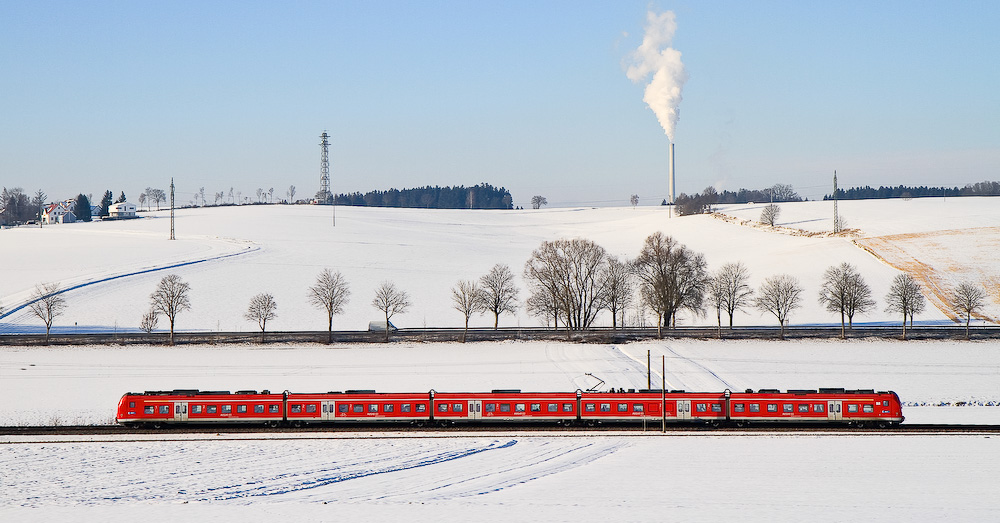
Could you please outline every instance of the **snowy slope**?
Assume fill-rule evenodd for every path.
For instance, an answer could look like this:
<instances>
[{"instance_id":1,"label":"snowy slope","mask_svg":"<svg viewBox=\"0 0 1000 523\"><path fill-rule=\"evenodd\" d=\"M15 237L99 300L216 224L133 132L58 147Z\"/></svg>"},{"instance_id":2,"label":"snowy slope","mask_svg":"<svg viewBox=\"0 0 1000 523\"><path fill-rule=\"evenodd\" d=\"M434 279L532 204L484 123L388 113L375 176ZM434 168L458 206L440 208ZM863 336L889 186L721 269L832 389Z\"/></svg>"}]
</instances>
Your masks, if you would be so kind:
<instances>
[{"instance_id":1,"label":"snowy slope","mask_svg":"<svg viewBox=\"0 0 1000 523\"><path fill-rule=\"evenodd\" d=\"M738 220L757 219L760 206L723 207L720 211L739 219L733 223L709 216L673 217L659 207L496 211L336 208L336 227L330 206L248 206L178 210L176 242L167 241L169 222L165 211L132 221L61 225L0 231L0 263L11 277L0 279L0 299L9 310L24 302L36 283L56 281L64 287L97 282L66 293L69 310L55 322L57 331L136 329L156 283L165 273L177 273L192 286L192 310L178 317L178 329L253 330L242 314L253 294L271 292L279 303L278 318L271 323L274 330L324 329L324 314L307 303L306 290L324 266L344 273L353 293L345 314L334 320L338 329L362 329L379 314L370 304L376 285L390 279L410 294L413 307L393 320L400 327L460 326L462 316L451 308L450 289L459 279L477 278L497 263L509 264L518 277L532 250L545 240L579 237L590 238L617 256L635 257L647 235L660 230L706 256L711 269L731 261L742 261L751 269L753 286L772 274L788 273L800 279L806 291L802 309L792 314L791 323L832 323L836 320L815 302L822 274L828 266L845 261L855 264L870 283L877 299L883 297L893 276L898 273L890 253L881 258L844 237L793 235L740 225ZM841 202L850 226L860 228L858 242L892 234L937 232L945 221L932 215L949 215L947 229L1000 226L1000 204L989 198L953 198L946 201L883 201ZM783 203L782 226L823 230L828 202ZM957 232L953 241L959 259L969 260L984 277L1000 274L1000 262L982 252L980 237ZM905 252L939 266L936 273L954 275L948 282L961 278L951 259L918 244ZM1 330L38 331L41 323L23 308L0 319ZM500 318L503 326L534 326L540 322L524 312ZM754 311L737 315L737 324L772 324L773 318ZM858 320L862 323L896 321L880 307ZM931 307L917 319L928 322L948 321L948 313ZM714 319L682 316L681 323L709 324ZM141 271L201 260L195 264L149 272ZM474 318L473 325L490 326L491 318ZM989 315L996 317L997 303L991 303Z\"/></svg>"}]
</instances>

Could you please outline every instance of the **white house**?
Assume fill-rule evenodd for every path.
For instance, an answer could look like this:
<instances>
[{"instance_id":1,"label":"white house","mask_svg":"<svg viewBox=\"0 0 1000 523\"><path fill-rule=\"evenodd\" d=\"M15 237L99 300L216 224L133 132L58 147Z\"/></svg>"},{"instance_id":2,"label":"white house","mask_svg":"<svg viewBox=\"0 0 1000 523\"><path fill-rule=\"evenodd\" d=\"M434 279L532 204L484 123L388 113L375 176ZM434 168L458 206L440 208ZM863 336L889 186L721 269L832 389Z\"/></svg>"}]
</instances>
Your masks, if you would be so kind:
<instances>
[{"instance_id":1,"label":"white house","mask_svg":"<svg viewBox=\"0 0 1000 523\"><path fill-rule=\"evenodd\" d=\"M49 204L44 210L42 216L42 223L46 224L61 223L72 223L76 221L76 217L70 205L65 202L58 202L60 203Z\"/></svg>"},{"instance_id":2,"label":"white house","mask_svg":"<svg viewBox=\"0 0 1000 523\"><path fill-rule=\"evenodd\" d=\"M113 203L109 208L109 219L118 219L137 218L137 206L128 202Z\"/></svg>"}]
</instances>

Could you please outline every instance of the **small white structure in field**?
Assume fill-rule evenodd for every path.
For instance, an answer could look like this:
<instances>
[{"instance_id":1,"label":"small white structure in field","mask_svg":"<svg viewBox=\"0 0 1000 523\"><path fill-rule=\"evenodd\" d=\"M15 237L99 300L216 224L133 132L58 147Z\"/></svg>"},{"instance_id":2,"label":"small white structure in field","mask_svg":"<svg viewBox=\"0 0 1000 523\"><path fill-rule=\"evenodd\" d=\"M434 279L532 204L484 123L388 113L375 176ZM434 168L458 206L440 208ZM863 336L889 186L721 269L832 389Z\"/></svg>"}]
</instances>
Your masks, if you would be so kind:
<instances>
[{"instance_id":1,"label":"small white structure in field","mask_svg":"<svg viewBox=\"0 0 1000 523\"><path fill-rule=\"evenodd\" d=\"M120 219L133 218L137 217L137 206L128 202L113 203L109 208L109 219Z\"/></svg>"}]
</instances>

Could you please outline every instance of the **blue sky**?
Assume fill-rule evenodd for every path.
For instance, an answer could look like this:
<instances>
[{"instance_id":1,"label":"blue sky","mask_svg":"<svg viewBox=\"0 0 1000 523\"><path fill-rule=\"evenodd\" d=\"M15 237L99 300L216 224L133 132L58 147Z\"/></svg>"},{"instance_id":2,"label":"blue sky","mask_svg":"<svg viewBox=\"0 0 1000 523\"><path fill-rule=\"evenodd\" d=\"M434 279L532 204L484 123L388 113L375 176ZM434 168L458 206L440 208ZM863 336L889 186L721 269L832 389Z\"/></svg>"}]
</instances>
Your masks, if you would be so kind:
<instances>
[{"instance_id":1,"label":"blue sky","mask_svg":"<svg viewBox=\"0 0 1000 523\"><path fill-rule=\"evenodd\" d=\"M44 190L53 199L108 190L134 197L146 186L165 188L174 176L182 204L203 186L209 195L233 187L245 196L273 187L278 197L294 184L300 197L313 194L319 186L319 133L330 132L332 185L336 192L485 182L508 188L521 206L540 193L553 205L626 205L632 193L644 204L665 199L668 140L643 99L643 87L627 80L622 63L641 41L647 10L674 10L678 28L672 46L680 51L688 74L676 132L677 192L792 184L803 196L821 199L836 168L841 185L961 185L1000 178L1000 9L997 2L594 2L24 2L0 0L0 185Z\"/></svg>"}]
</instances>

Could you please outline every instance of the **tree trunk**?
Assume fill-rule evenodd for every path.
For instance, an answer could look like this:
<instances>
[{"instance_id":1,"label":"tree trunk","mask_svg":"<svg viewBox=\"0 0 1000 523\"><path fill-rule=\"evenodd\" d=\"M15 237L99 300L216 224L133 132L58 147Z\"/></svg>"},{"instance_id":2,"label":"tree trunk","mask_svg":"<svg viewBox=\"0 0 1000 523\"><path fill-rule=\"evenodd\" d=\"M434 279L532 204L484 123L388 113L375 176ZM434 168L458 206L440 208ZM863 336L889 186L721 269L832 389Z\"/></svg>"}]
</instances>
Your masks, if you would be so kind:
<instances>
[{"instance_id":1,"label":"tree trunk","mask_svg":"<svg viewBox=\"0 0 1000 523\"><path fill-rule=\"evenodd\" d=\"M170 322L169 345L173 346L174 344L174 320L171 316L170 321Z\"/></svg>"},{"instance_id":2,"label":"tree trunk","mask_svg":"<svg viewBox=\"0 0 1000 523\"><path fill-rule=\"evenodd\" d=\"M494 310L495 316L494 330L498 330L498 324L499 312Z\"/></svg>"},{"instance_id":3,"label":"tree trunk","mask_svg":"<svg viewBox=\"0 0 1000 523\"><path fill-rule=\"evenodd\" d=\"M967 315L966 330L966 340L970 340L970 331L971 313Z\"/></svg>"},{"instance_id":4,"label":"tree trunk","mask_svg":"<svg viewBox=\"0 0 1000 523\"><path fill-rule=\"evenodd\" d=\"M845 326L845 314L842 308L841 313L841 339L845 339L846 335Z\"/></svg>"},{"instance_id":5,"label":"tree trunk","mask_svg":"<svg viewBox=\"0 0 1000 523\"><path fill-rule=\"evenodd\" d=\"M388 343L389 341L389 318L388 313L386 310L385 319L385 326L384 324L385 332L385 342Z\"/></svg>"},{"instance_id":6,"label":"tree trunk","mask_svg":"<svg viewBox=\"0 0 1000 523\"><path fill-rule=\"evenodd\" d=\"M332 344L332 313L328 315L328 344Z\"/></svg>"},{"instance_id":7,"label":"tree trunk","mask_svg":"<svg viewBox=\"0 0 1000 523\"><path fill-rule=\"evenodd\" d=\"M465 326L462 337L461 342L464 343L466 342L468 327L469 320L468 316L466 316L465 321Z\"/></svg>"},{"instance_id":8,"label":"tree trunk","mask_svg":"<svg viewBox=\"0 0 1000 523\"><path fill-rule=\"evenodd\" d=\"M904 312L903 322L902 339L906 341L906 315Z\"/></svg>"}]
</instances>

